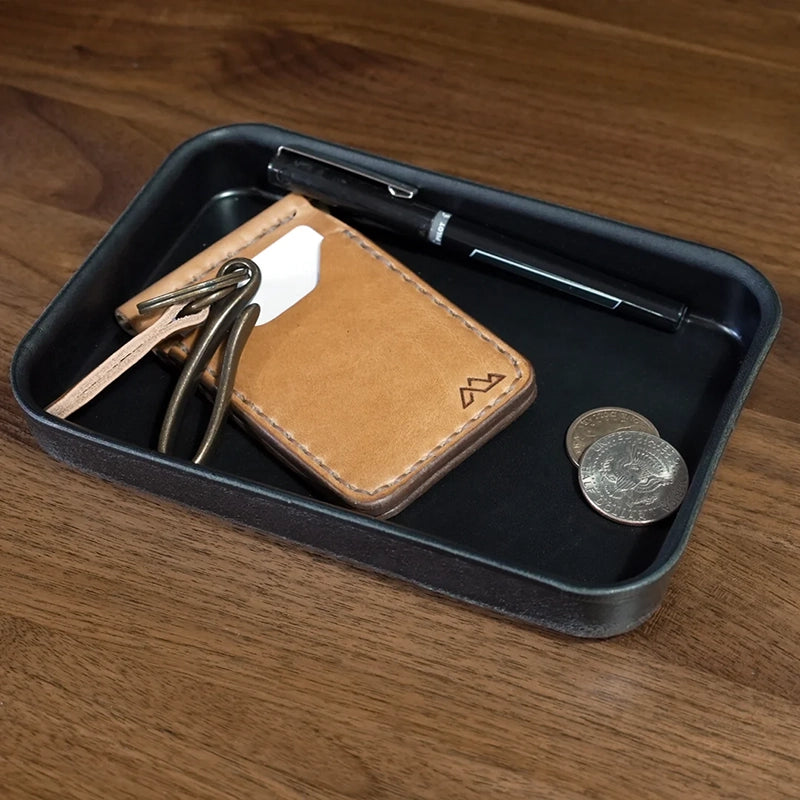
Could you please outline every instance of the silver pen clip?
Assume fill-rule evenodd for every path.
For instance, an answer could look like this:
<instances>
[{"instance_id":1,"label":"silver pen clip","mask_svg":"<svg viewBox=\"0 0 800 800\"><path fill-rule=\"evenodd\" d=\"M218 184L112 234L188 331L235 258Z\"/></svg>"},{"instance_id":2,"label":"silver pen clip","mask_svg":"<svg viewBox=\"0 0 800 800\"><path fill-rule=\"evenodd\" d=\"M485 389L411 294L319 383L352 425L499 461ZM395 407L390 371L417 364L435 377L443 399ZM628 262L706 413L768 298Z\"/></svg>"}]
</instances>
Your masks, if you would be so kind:
<instances>
[{"instance_id":1,"label":"silver pen clip","mask_svg":"<svg viewBox=\"0 0 800 800\"><path fill-rule=\"evenodd\" d=\"M401 199L410 200L414 198L418 191L417 187L394 180L386 176L368 169L354 166L350 164L323 157L310 151L299 148L283 145L279 145L276 154L277 159L284 153L292 154L336 168L360 177L383 185L391 196Z\"/></svg>"}]
</instances>

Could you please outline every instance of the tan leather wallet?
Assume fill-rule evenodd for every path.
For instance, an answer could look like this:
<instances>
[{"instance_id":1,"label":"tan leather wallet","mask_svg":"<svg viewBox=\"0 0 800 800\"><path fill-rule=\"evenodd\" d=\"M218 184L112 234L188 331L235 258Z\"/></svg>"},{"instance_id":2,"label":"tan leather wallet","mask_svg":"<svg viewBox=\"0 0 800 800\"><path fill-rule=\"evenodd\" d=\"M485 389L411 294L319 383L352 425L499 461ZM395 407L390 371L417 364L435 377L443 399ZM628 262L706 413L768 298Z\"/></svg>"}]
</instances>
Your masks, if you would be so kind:
<instances>
[{"instance_id":1,"label":"tan leather wallet","mask_svg":"<svg viewBox=\"0 0 800 800\"><path fill-rule=\"evenodd\" d=\"M351 507L373 516L388 517L398 512L529 406L536 394L533 369L528 361L357 231L295 195L288 195L117 309L118 321L130 331L139 331L148 324L137 315L136 303L212 276L232 256L253 257L298 225L307 225L322 235L319 280L316 288L269 323L255 326L241 357L232 400L233 411L274 454ZM167 356L179 361L185 358L193 336L165 345ZM201 378L210 389L215 385L214 360Z\"/></svg>"}]
</instances>

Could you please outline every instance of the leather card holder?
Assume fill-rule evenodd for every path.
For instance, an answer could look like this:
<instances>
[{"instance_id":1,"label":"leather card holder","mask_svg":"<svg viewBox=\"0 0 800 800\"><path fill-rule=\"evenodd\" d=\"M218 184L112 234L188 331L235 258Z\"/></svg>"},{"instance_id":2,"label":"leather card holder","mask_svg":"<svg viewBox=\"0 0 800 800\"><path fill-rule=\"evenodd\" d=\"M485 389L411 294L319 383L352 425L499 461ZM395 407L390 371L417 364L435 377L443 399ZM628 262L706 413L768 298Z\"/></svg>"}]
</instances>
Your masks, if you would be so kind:
<instances>
[{"instance_id":1,"label":"leather card holder","mask_svg":"<svg viewBox=\"0 0 800 800\"><path fill-rule=\"evenodd\" d=\"M298 226L307 226L321 235L318 285L276 318L254 327L240 360L232 401L233 412L270 451L339 501L364 513L385 518L397 513L532 404L536 393L534 371L527 360L360 233L294 194L286 196L118 308L116 317L127 330L137 333L149 323L137 315L137 302L213 276L225 261L235 256L254 257ZM188 353L194 333L163 346L170 359L182 361ZM213 359L201 377L205 386L213 390L218 363Z\"/></svg>"}]
</instances>

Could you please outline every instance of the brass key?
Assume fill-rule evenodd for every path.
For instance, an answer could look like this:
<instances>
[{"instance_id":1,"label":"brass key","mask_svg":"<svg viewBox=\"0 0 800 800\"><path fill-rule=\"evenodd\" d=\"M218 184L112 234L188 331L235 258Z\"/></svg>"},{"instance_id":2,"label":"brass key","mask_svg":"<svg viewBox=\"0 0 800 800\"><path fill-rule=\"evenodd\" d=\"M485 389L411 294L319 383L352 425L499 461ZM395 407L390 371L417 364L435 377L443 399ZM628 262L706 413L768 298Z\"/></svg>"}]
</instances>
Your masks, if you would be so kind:
<instances>
[{"instance_id":1,"label":"brass key","mask_svg":"<svg viewBox=\"0 0 800 800\"><path fill-rule=\"evenodd\" d=\"M201 443L192 459L197 464L207 461L214 449L227 414L238 364L247 339L259 315L259 306L251 302L260 284L260 271L256 263L247 258L235 257L223 264L216 277L161 295L138 304L138 312L146 314L167 307L156 321L117 350L76 385L47 407L46 411L64 419L83 406L163 341L177 333L206 323L187 358L164 417L158 443L158 451L167 454L172 453L185 406L213 355L225 340L211 417Z\"/></svg>"}]
</instances>

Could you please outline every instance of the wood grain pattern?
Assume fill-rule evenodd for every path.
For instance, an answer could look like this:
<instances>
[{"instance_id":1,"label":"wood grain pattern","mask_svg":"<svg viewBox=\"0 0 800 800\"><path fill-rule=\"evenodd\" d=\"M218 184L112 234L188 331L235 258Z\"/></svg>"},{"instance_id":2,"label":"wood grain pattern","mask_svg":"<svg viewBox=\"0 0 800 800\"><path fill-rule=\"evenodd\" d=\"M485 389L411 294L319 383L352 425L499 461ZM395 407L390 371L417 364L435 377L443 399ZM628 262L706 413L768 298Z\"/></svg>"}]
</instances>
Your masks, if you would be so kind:
<instances>
[{"instance_id":1,"label":"wood grain pattern","mask_svg":"<svg viewBox=\"0 0 800 800\"><path fill-rule=\"evenodd\" d=\"M800 277L800 11L793 0L633 3L620 0L413 0L401 3L168 0L159 4L112 0L0 0L0 353L0 466L6 482L0 519L0 795L7 798L532 798L797 797L800 780ZM210 126L249 120L270 122L432 168L607 215L734 252L765 271L784 303L784 325L739 422L663 607L642 629L613 641L576 643L473 611L390 581L285 547L231 525L72 471L38 450L12 397L7 376L12 348L173 146Z\"/></svg>"}]
</instances>

